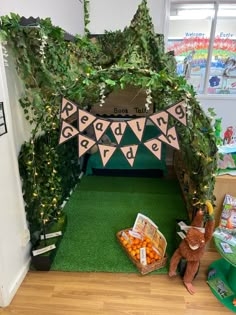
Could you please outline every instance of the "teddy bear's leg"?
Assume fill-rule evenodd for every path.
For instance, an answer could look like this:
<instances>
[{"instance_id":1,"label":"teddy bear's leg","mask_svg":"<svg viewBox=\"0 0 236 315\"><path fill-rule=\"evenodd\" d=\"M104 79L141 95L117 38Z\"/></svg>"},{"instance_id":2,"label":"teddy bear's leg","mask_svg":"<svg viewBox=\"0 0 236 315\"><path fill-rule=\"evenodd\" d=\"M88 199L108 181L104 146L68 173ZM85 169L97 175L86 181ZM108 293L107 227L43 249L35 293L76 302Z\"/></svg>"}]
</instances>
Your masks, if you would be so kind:
<instances>
[{"instance_id":1,"label":"teddy bear's leg","mask_svg":"<svg viewBox=\"0 0 236 315\"><path fill-rule=\"evenodd\" d=\"M172 257L170 262L169 275L171 277L176 275L176 270L179 262L182 257L181 253L180 252L179 247L174 253Z\"/></svg>"},{"instance_id":2,"label":"teddy bear's leg","mask_svg":"<svg viewBox=\"0 0 236 315\"><path fill-rule=\"evenodd\" d=\"M197 271L199 266L199 261L188 261L187 264L186 270L183 279L184 284L191 295L195 293L194 285L193 287L192 282Z\"/></svg>"}]
</instances>

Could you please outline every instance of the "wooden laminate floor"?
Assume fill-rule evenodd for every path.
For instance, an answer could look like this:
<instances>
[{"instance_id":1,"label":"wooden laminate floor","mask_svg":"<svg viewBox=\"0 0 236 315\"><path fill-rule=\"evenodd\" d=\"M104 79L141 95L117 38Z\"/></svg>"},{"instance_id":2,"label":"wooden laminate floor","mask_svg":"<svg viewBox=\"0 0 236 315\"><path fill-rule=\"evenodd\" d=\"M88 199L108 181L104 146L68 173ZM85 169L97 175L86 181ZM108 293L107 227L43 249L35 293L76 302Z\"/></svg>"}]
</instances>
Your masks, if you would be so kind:
<instances>
[{"instance_id":1,"label":"wooden laminate floor","mask_svg":"<svg viewBox=\"0 0 236 315\"><path fill-rule=\"evenodd\" d=\"M188 293L179 277L169 278L168 275L150 275L142 276L138 274L108 273L43 272L30 271L27 275L12 301L11 305L0 310L0 314L9 315L77 315L83 314L90 315L159 315L171 314L176 315L211 315L232 314L232 312L222 305L215 297L212 293L206 282L207 269L211 262L219 258L219 254L213 251L211 252L206 252L201 262L200 270L194 284L197 291L193 296Z\"/></svg>"}]
</instances>

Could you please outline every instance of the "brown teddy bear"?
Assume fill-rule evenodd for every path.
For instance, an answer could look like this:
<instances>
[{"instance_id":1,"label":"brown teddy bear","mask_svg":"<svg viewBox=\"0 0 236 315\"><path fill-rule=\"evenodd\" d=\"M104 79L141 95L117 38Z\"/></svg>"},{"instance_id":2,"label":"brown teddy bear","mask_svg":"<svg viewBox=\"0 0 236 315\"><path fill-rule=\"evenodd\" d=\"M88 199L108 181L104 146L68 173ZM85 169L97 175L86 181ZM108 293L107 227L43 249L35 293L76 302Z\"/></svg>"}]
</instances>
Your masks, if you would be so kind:
<instances>
[{"instance_id":1,"label":"brown teddy bear","mask_svg":"<svg viewBox=\"0 0 236 315\"><path fill-rule=\"evenodd\" d=\"M211 239L214 229L215 224L213 214L213 210L209 211L209 206L208 211L207 219L204 230L202 227L204 219L204 212L200 209L196 214L188 230L185 238L181 242L179 246L174 253L172 257L170 262L169 275L171 277L176 275L176 271L179 263L183 257L186 261L186 269L183 278L183 282L190 294L194 294L195 290L192 284L192 282L198 270L200 261L204 253L206 243Z\"/></svg>"}]
</instances>

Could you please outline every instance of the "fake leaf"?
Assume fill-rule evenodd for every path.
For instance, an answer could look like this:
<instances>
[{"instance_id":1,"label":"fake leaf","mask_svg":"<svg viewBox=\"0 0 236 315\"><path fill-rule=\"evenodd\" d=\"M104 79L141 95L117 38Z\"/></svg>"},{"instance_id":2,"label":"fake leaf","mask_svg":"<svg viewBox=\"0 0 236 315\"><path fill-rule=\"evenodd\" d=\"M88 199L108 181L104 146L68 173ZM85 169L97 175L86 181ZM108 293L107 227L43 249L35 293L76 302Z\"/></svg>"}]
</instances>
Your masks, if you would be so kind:
<instances>
[{"instance_id":1,"label":"fake leaf","mask_svg":"<svg viewBox=\"0 0 236 315\"><path fill-rule=\"evenodd\" d=\"M116 85L116 81L110 79L106 79L105 82L107 85L114 86Z\"/></svg>"}]
</instances>

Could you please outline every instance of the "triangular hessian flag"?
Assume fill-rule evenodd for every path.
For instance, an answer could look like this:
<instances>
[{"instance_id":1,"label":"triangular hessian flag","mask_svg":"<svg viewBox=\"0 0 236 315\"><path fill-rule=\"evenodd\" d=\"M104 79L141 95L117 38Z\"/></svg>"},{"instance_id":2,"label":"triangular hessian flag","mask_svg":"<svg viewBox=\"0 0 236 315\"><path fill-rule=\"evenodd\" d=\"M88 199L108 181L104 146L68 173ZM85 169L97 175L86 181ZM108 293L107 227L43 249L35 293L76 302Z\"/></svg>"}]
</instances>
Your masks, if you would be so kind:
<instances>
[{"instance_id":1,"label":"triangular hessian flag","mask_svg":"<svg viewBox=\"0 0 236 315\"><path fill-rule=\"evenodd\" d=\"M118 144L120 143L124 134L127 124L126 122L112 122L110 127Z\"/></svg>"},{"instance_id":2,"label":"triangular hessian flag","mask_svg":"<svg viewBox=\"0 0 236 315\"><path fill-rule=\"evenodd\" d=\"M159 140L155 138L154 138L152 139L151 139L143 143L159 160L161 160L161 156L162 142Z\"/></svg>"},{"instance_id":3,"label":"triangular hessian flag","mask_svg":"<svg viewBox=\"0 0 236 315\"><path fill-rule=\"evenodd\" d=\"M184 125L186 126L187 125L186 112L186 105L185 101L184 101L179 102L179 103L168 108L167 110L170 114Z\"/></svg>"},{"instance_id":4,"label":"triangular hessian flag","mask_svg":"<svg viewBox=\"0 0 236 315\"><path fill-rule=\"evenodd\" d=\"M106 145L98 144L98 146L101 158L103 165L103 167L105 167L107 163L108 162L115 151L116 150L116 146L110 146Z\"/></svg>"},{"instance_id":5,"label":"triangular hessian flag","mask_svg":"<svg viewBox=\"0 0 236 315\"><path fill-rule=\"evenodd\" d=\"M169 114L164 111L160 111L162 112L159 112L150 116L149 117L150 121L151 119L155 125L165 134L166 134L168 126L168 118Z\"/></svg>"},{"instance_id":6,"label":"triangular hessian flag","mask_svg":"<svg viewBox=\"0 0 236 315\"><path fill-rule=\"evenodd\" d=\"M106 120L100 119L96 119L94 123L93 124L95 135L97 141L101 138L111 123L111 122Z\"/></svg>"},{"instance_id":7,"label":"triangular hessian flag","mask_svg":"<svg viewBox=\"0 0 236 315\"><path fill-rule=\"evenodd\" d=\"M79 132L75 127L66 122L67 121L62 120L61 129L60 133L59 144L61 144L65 142L78 134Z\"/></svg>"},{"instance_id":8,"label":"triangular hessian flag","mask_svg":"<svg viewBox=\"0 0 236 315\"><path fill-rule=\"evenodd\" d=\"M66 99L67 98L62 98L62 102L60 116L61 119L65 120L69 117L73 115L75 113L76 113L78 106L74 103L73 102Z\"/></svg>"},{"instance_id":9,"label":"triangular hessian flag","mask_svg":"<svg viewBox=\"0 0 236 315\"><path fill-rule=\"evenodd\" d=\"M130 145L128 146L120 147L121 150L127 160L131 166L131 167L133 166L137 151L138 147L138 145Z\"/></svg>"},{"instance_id":10,"label":"triangular hessian flag","mask_svg":"<svg viewBox=\"0 0 236 315\"><path fill-rule=\"evenodd\" d=\"M92 123L93 123L96 118L95 116L84 110L78 109L78 129L81 133L82 132Z\"/></svg>"},{"instance_id":11,"label":"triangular hessian flag","mask_svg":"<svg viewBox=\"0 0 236 315\"><path fill-rule=\"evenodd\" d=\"M91 148L92 148L93 145L97 143L96 142L90 138L80 134L78 136L78 156L79 158L84 154Z\"/></svg>"},{"instance_id":12,"label":"triangular hessian flag","mask_svg":"<svg viewBox=\"0 0 236 315\"><path fill-rule=\"evenodd\" d=\"M136 118L138 119L133 119L127 122L130 127L136 136L139 140L140 141L142 141L142 138L146 122L146 118Z\"/></svg>"},{"instance_id":13,"label":"triangular hessian flag","mask_svg":"<svg viewBox=\"0 0 236 315\"><path fill-rule=\"evenodd\" d=\"M175 127L173 125L173 127L169 129L166 136L164 135L159 136L158 139L179 150L180 149L179 146L178 139Z\"/></svg>"}]
</instances>

